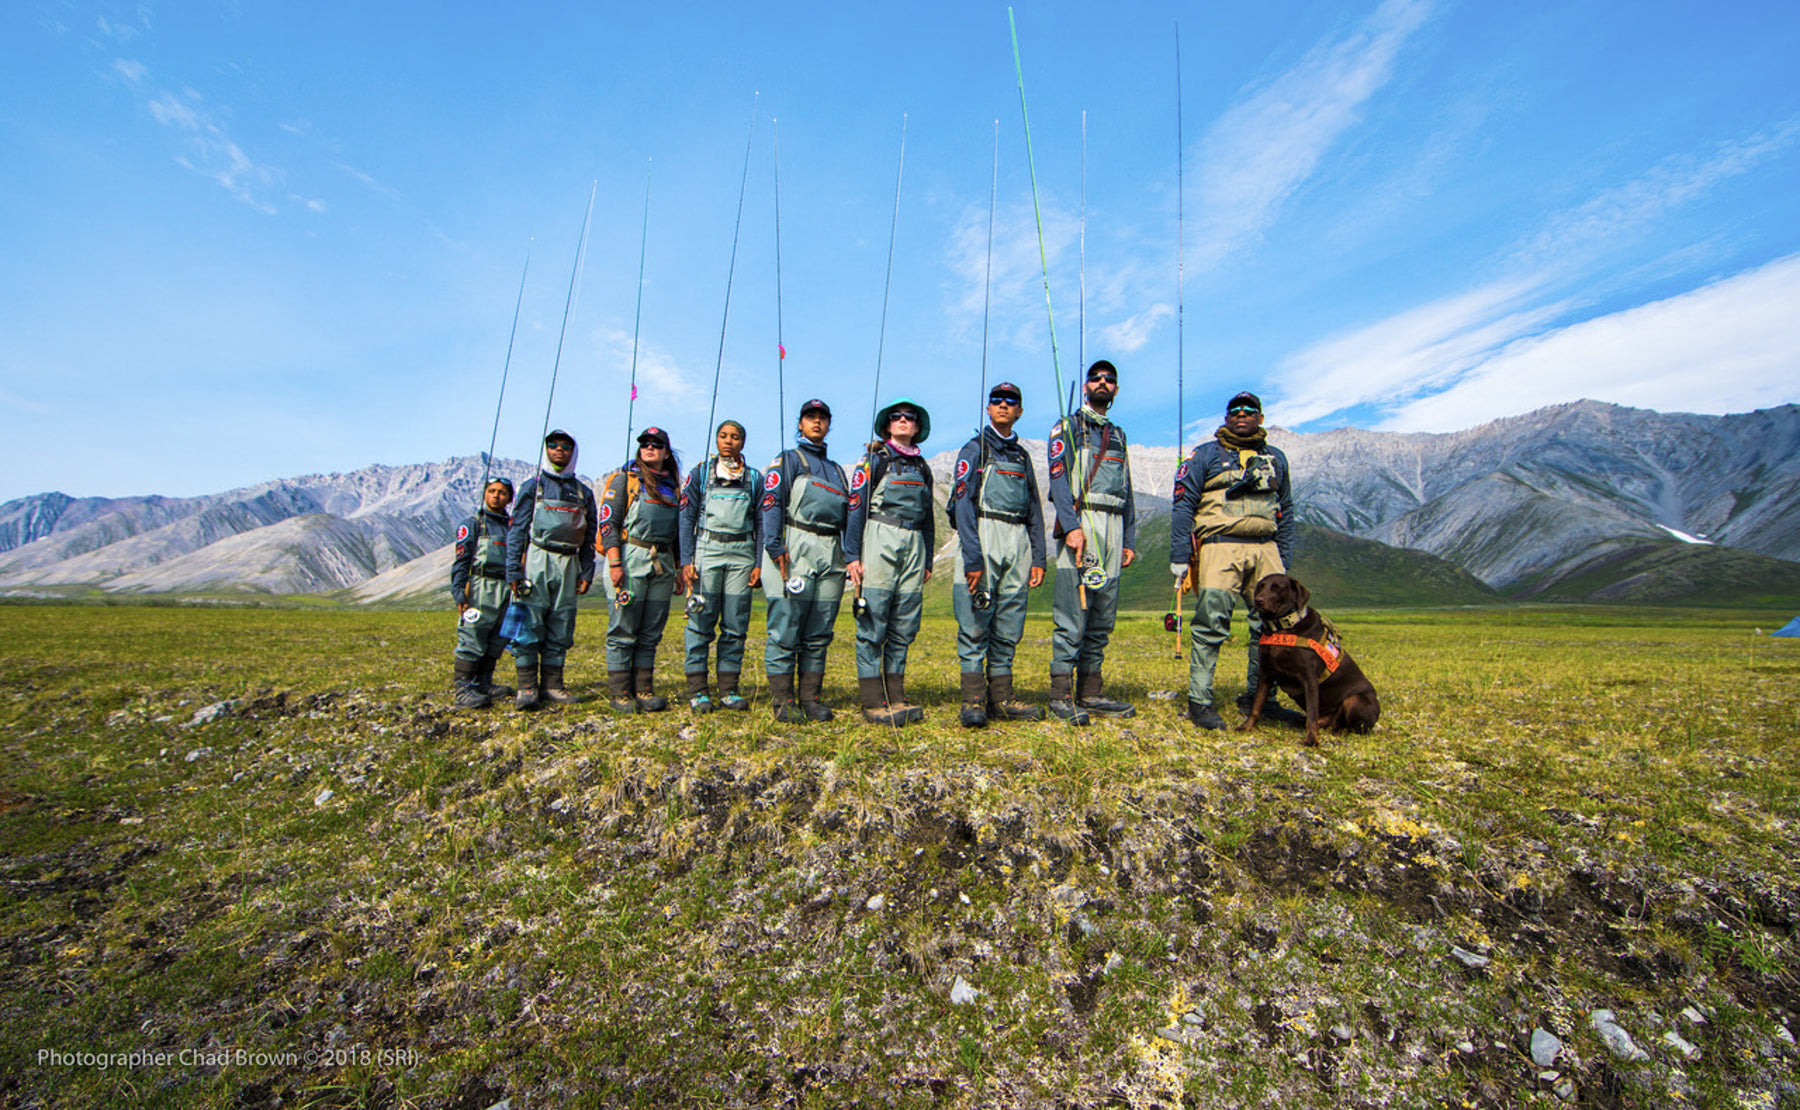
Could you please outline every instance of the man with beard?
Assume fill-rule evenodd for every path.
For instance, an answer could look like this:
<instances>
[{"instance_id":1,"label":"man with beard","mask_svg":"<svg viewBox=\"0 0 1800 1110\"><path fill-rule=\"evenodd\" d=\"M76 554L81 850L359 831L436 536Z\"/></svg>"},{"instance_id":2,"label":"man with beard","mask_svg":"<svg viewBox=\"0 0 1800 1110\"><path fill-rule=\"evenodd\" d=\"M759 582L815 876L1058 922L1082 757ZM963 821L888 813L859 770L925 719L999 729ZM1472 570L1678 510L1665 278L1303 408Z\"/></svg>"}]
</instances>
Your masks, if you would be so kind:
<instances>
[{"instance_id":1,"label":"man with beard","mask_svg":"<svg viewBox=\"0 0 1800 1110\"><path fill-rule=\"evenodd\" d=\"M1060 541L1054 590L1049 712L1074 724L1087 724L1089 716L1130 717L1136 713L1132 705L1103 696L1103 658L1115 621L1121 571L1135 560L1135 503L1131 485L1125 433L1105 415L1118 393L1118 372L1113 364L1102 358L1087 368L1084 406L1057 422L1048 439L1048 477L1055 514L1053 537Z\"/></svg>"},{"instance_id":2,"label":"man with beard","mask_svg":"<svg viewBox=\"0 0 1800 1110\"><path fill-rule=\"evenodd\" d=\"M1213 705L1213 681L1219 649L1228 636L1235 599L1242 596L1249 611L1248 689L1238 702L1246 715L1258 681L1261 620L1251 600L1256 583L1267 574L1284 573L1290 562L1295 529L1288 462L1283 452L1267 443L1260 398L1245 391L1231 398L1213 441L1199 445L1176 470L1171 512L1171 572L1180 583L1192 576L1197 599L1190 640L1188 700L1188 718L1199 728L1218 730L1227 727ZM1274 705L1272 695L1265 705L1263 717L1287 723L1304 723L1304 716Z\"/></svg>"}]
</instances>

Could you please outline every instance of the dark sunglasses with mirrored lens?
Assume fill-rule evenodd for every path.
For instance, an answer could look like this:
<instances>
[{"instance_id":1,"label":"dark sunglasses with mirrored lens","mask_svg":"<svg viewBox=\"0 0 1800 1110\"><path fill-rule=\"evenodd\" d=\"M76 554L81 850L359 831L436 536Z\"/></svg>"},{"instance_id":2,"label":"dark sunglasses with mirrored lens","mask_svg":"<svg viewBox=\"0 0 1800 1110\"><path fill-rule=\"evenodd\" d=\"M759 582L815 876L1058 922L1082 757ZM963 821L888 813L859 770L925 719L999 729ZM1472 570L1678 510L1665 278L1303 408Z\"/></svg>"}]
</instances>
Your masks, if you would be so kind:
<instances>
[{"instance_id":1,"label":"dark sunglasses with mirrored lens","mask_svg":"<svg viewBox=\"0 0 1800 1110\"><path fill-rule=\"evenodd\" d=\"M1018 398L1007 395L992 395L989 399L989 405L1006 405L1017 406L1022 403Z\"/></svg>"},{"instance_id":2,"label":"dark sunglasses with mirrored lens","mask_svg":"<svg viewBox=\"0 0 1800 1110\"><path fill-rule=\"evenodd\" d=\"M1247 406L1237 406L1228 410L1228 415L1242 415L1251 414L1260 415L1260 409Z\"/></svg>"},{"instance_id":3,"label":"dark sunglasses with mirrored lens","mask_svg":"<svg viewBox=\"0 0 1800 1110\"><path fill-rule=\"evenodd\" d=\"M1102 371L1088 374L1087 382L1101 381L1110 384L1117 384L1117 378L1116 374L1109 372Z\"/></svg>"}]
</instances>

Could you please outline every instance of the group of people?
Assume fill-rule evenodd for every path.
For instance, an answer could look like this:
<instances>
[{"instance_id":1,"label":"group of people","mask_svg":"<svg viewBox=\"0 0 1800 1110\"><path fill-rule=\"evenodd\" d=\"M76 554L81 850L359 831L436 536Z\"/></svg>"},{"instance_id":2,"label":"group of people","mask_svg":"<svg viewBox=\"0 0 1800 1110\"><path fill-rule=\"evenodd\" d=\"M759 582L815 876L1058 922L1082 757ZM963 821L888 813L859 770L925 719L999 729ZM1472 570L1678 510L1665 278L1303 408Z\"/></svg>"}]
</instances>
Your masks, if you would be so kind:
<instances>
[{"instance_id":1,"label":"group of people","mask_svg":"<svg viewBox=\"0 0 1800 1110\"><path fill-rule=\"evenodd\" d=\"M938 545L932 472L920 448L930 434L930 414L904 396L878 411L863 458L847 473L827 452L832 410L822 399L807 400L799 410L795 441L761 472L744 461L744 425L727 419L715 431L715 451L685 474L664 430L644 428L632 458L604 479L600 500L576 475L577 443L562 429L546 435L538 471L516 491L506 478L487 483L481 509L458 530L450 587L461 618L454 665L457 705L475 709L510 695L521 710L573 701L562 673L574 636L576 598L588 592L603 557L611 590L606 646L610 706L620 712L657 712L670 704L654 690L654 661L675 596L685 596L685 700L693 712L750 707L740 688L753 591L761 586L769 599L764 668L773 714L784 723L831 720L822 694L828 651L846 589L853 595L859 701L866 722L898 727L924 718L906 692L906 671ZM1030 590L1043 583L1047 560L1044 513L1035 467L1015 429L1024 409L1021 389L1004 381L988 391L985 426L957 454L946 512L956 537L959 576L952 589L960 679L960 724L1046 719L1046 707L1021 700L1012 678ZM1073 724L1136 714L1133 706L1105 694L1104 659L1116 618L1121 573L1135 561L1137 516L1125 432L1107 416L1120 388L1116 366L1100 359L1086 370L1083 404L1051 429L1046 459L1056 554L1048 713ZM1213 675L1237 599L1248 602L1257 579L1289 565L1295 529L1287 459L1266 441L1260 400L1242 392L1228 402L1223 424L1175 472L1170 566L1178 585L1198 595L1191 636L1187 717L1201 728L1225 728L1213 701ZM516 666L517 689L496 685L494 668L509 646ZM1247 693L1256 687L1258 617L1252 605Z\"/></svg>"}]
</instances>

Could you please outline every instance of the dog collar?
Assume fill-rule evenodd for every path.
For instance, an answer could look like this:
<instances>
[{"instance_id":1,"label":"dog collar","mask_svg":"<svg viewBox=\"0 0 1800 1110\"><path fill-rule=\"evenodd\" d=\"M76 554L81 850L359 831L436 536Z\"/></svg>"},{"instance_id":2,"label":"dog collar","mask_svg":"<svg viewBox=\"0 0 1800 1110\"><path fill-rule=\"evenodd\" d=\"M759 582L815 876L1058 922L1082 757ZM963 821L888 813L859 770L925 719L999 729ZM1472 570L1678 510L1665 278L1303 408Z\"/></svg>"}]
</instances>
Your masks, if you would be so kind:
<instances>
[{"instance_id":1,"label":"dog collar","mask_svg":"<svg viewBox=\"0 0 1800 1110\"><path fill-rule=\"evenodd\" d=\"M1278 617L1271 622L1271 626L1277 631L1281 631L1293 627L1307 616L1309 611L1307 607L1303 606L1301 608L1284 616Z\"/></svg>"}]
</instances>

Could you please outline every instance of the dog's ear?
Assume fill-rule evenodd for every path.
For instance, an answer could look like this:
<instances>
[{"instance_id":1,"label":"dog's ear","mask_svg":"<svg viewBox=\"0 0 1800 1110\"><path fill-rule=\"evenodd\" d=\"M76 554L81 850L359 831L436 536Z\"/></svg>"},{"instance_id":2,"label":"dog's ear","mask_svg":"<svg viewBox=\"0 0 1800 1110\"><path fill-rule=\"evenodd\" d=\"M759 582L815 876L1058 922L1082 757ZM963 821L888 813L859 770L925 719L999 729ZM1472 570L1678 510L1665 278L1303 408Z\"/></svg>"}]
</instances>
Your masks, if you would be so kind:
<instances>
[{"instance_id":1,"label":"dog's ear","mask_svg":"<svg viewBox=\"0 0 1800 1110\"><path fill-rule=\"evenodd\" d=\"M1298 581L1291 578L1289 580L1294 590L1297 610L1308 607L1310 600L1310 591Z\"/></svg>"}]
</instances>

